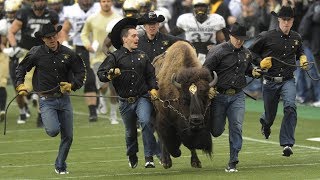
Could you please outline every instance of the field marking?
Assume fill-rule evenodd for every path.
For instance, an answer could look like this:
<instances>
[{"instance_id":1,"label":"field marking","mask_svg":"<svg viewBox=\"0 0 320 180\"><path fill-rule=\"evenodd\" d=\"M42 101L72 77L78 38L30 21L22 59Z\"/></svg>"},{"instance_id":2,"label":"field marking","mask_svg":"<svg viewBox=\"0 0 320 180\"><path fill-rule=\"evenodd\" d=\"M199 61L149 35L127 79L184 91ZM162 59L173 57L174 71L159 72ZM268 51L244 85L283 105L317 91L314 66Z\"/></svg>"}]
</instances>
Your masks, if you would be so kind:
<instances>
[{"instance_id":1,"label":"field marking","mask_svg":"<svg viewBox=\"0 0 320 180\"><path fill-rule=\"evenodd\" d=\"M161 170L163 171L145 172L137 172L127 173L107 174L85 175L81 176L69 176L72 174L66 175L62 175L59 177L45 177L45 179L77 179L90 178L109 177L116 177L131 176L140 175L138 176L144 175L171 174L178 173L182 173L185 171L183 170ZM241 166L241 168L239 168L240 174L242 169L250 169L254 170L258 169L267 168L287 167L302 166L311 166L320 165L320 163L303 163L299 164L286 164L276 165L278 164L271 165L251 166ZM195 169L190 169L189 173L197 173L206 172L211 171L209 172L218 171L224 171L224 169L222 168L212 168L208 169L199 169L193 170ZM26 178L16 178L19 179L28 179ZM35 180L37 179L35 178L31 178ZM42 179L44 178L40 178L38 179Z\"/></svg>"},{"instance_id":2,"label":"field marking","mask_svg":"<svg viewBox=\"0 0 320 180\"><path fill-rule=\"evenodd\" d=\"M318 138L309 138L305 140L314 141L320 142L320 137L316 137Z\"/></svg>"},{"instance_id":3,"label":"field marking","mask_svg":"<svg viewBox=\"0 0 320 180\"><path fill-rule=\"evenodd\" d=\"M1 141L0 144L13 143L18 143L33 142L50 141L59 141L55 138L44 138L46 139L30 140L31 139L25 140L17 140L5 141ZM124 135L118 134L108 134L110 135L95 136L91 136L77 137L77 138L73 140L76 141L79 139L92 139L90 138L94 139L110 137L116 137L123 136L124 138Z\"/></svg>"},{"instance_id":4,"label":"field marking","mask_svg":"<svg viewBox=\"0 0 320 180\"><path fill-rule=\"evenodd\" d=\"M257 142L269 144L272 144L279 145L279 142L277 142L266 140L261 140L248 137L243 137L244 140L247 140ZM296 144L292 147L296 147L309 149L316 150L320 150L320 147L315 147L311 146L301 145Z\"/></svg>"},{"instance_id":5,"label":"field marking","mask_svg":"<svg viewBox=\"0 0 320 180\"><path fill-rule=\"evenodd\" d=\"M52 150L36 151L27 151L21 152L5 153L1 153L0 156L15 155L33 154L39 154L51 152L58 152L58 149L54 149L56 150ZM124 148L127 146L114 146L110 147L106 147L92 148L88 148L91 149L95 150L106 149L115 149ZM75 151L84 150L82 149L77 149L73 148L70 150Z\"/></svg>"}]
</instances>

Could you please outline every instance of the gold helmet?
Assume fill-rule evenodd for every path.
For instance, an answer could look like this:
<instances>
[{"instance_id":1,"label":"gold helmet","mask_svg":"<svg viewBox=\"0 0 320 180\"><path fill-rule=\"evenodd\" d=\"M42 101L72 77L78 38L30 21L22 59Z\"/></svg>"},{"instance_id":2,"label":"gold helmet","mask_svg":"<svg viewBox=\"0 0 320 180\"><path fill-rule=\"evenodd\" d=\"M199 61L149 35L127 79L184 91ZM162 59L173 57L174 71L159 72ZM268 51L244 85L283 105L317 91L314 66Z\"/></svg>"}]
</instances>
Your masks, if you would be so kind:
<instances>
[{"instance_id":1,"label":"gold helmet","mask_svg":"<svg viewBox=\"0 0 320 180\"><path fill-rule=\"evenodd\" d=\"M5 12L15 12L19 10L21 6L18 1L11 0L7 0L5 3L5 4L4 8Z\"/></svg>"},{"instance_id":2,"label":"gold helmet","mask_svg":"<svg viewBox=\"0 0 320 180\"><path fill-rule=\"evenodd\" d=\"M140 7L137 1L135 0L125 0L124 4L123 5L123 9L125 17L129 17L138 18L139 16L139 11Z\"/></svg>"},{"instance_id":3,"label":"gold helmet","mask_svg":"<svg viewBox=\"0 0 320 180\"><path fill-rule=\"evenodd\" d=\"M155 9L155 3L151 0L137 0L138 3L140 7L140 15L144 15L146 13L150 11L154 11Z\"/></svg>"},{"instance_id":4,"label":"gold helmet","mask_svg":"<svg viewBox=\"0 0 320 180\"><path fill-rule=\"evenodd\" d=\"M114 2L113 3L116 8L122 8L123 6L123 4L125 0L114 0Z\"/></svg>"},{"instance_id":5,"label":"gold helmet","mask_svg":"<svg viewBox=\"0 0 320 180\"><path fill-rule=\"evenodd\" d=\"M193 9L195 17L197 20L198 21L202 23L208 18L208 15L210 10L209 6L210 4L210 0L194 0L192 1Z\"/></svg>"},{"instance_id":6,"label":"gold helmet","mask_svg":"<svg viewBox=\"0 0 320 180\"><path fill-rule=\"evenodd\" d=\"M192 3L193 6L200 5L200 4L209 5L210 4L210 0L193 0Z\"/></svg>"},{"instance_id":7,"label":"gold helmet","mask_svg":"<svg viewBox=\"0 0 320 180\"><path fill-rule=\"evenodd\" d=\"M64 1L60 0L48 0L48 4L62 3Z\"/></svg>"}]
</instances>

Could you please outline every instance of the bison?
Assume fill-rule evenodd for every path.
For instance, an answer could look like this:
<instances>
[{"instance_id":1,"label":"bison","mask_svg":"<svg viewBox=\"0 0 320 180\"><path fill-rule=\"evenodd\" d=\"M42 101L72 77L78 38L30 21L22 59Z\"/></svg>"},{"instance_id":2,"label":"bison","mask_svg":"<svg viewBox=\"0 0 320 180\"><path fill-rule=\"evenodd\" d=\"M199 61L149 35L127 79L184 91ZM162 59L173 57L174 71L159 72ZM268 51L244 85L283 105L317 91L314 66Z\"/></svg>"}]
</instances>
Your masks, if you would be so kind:
<instances>
[{"instance_id":1,"label":"bison","mask_svg":"<svg viewBox=\"0 0 320 180\"><path fill-rule=\"evenodd\" d=\"M210 102L208 95L209 88L213 86L217 80L216 73L213 81L211 74L206 68L202 68L201 62L197 59L196 51L188 42L182 41L178 41L169 47L165 53L156 57L153 64L155 68L159 87L159 100L154 102L156 112L155 123L155 128L160 140L162 148L162 163L164 168L169 168L173 165L170 156L179 157L181 153L180 149L181 143L191 151L191 167L201 168L201 163L196 153L196 149L200 149L211 157L212 151L212 140L210 132L208 128L210 110L209 106Z\"/></svg>"}]
</instances>

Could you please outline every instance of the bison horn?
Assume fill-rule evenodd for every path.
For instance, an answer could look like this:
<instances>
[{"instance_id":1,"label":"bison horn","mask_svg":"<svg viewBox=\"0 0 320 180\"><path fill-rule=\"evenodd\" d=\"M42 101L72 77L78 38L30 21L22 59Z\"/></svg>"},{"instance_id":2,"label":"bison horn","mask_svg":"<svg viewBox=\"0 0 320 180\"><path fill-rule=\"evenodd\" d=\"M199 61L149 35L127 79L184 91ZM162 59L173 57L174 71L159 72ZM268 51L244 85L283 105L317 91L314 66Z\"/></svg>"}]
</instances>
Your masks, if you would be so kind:
<instances>
[{"instance_id":1,"label":"bison horn","mask_svg":"<svg viewBox=\"0 0 320 180\"><path fill-rule=\"evenodd\" d=\"M181 84L176 81L175 78L175 73L173 73L171 77L171 81L176 87L180 89L181 88Z\"/></svg>"},{"instance_id":2,"label":"bison horn","mask_svg":"<svg viewBox=\"0 0 320 180\"><path fill-rule=\"evenodd\" d=\"M216 72L214 70L213 73L214 77L212 78L214 78L209 84L210 88L211 87L215 86L218 80L218 77Z\"/></svg>"}]
</instances>

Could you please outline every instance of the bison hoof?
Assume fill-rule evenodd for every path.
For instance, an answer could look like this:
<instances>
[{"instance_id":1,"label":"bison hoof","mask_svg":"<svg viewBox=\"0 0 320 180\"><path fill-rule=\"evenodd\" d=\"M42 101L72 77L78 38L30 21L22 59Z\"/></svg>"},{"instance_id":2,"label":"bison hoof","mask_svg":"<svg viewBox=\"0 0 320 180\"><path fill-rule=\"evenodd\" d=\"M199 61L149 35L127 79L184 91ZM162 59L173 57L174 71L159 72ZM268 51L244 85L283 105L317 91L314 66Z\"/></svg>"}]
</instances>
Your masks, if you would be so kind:
<instances>
[{"instance_id":1,"label":"bison hoof","mask_svg":"<svg viewBox=\"0 0 320 180\"><path fill-rule=\"evenodd\" d=\"M166 163L168 164L164 163L163 162L163 167L166 169L168 169L172 167L172 163Z\"/></svg>"},{"instance_id":2,"label":"bison hoof","mask_svg":"<svg viewBox=\"0 0 320 180\"><path fill-rule=\"evenodd\" d=\"M201 162L198 160L192 160L191 162L191 166L194 168L202 168Z\"/></svg>"},{"instance_id":3,"label":"bison hoof","mask_svg":"<svg viewBox=\"0 0 320 180\"><path fill-rule=\"evenodd\" d=\"M176 158L181 156L181 151L182 150L178 149L170 154L172 155L172 156Z\"/></svg>"},{"instance_id":4,"label":"bison hoof","mask_svg":"<svg viewBox=\"0 0 320 180\"><path fill-rule=\"evenodd\" d=\"M170 157L169 157L165 159L163 159L162 164L162 166L166 169L173 167L172 166L172 161Z\"/></svg>"}]
</instances>

